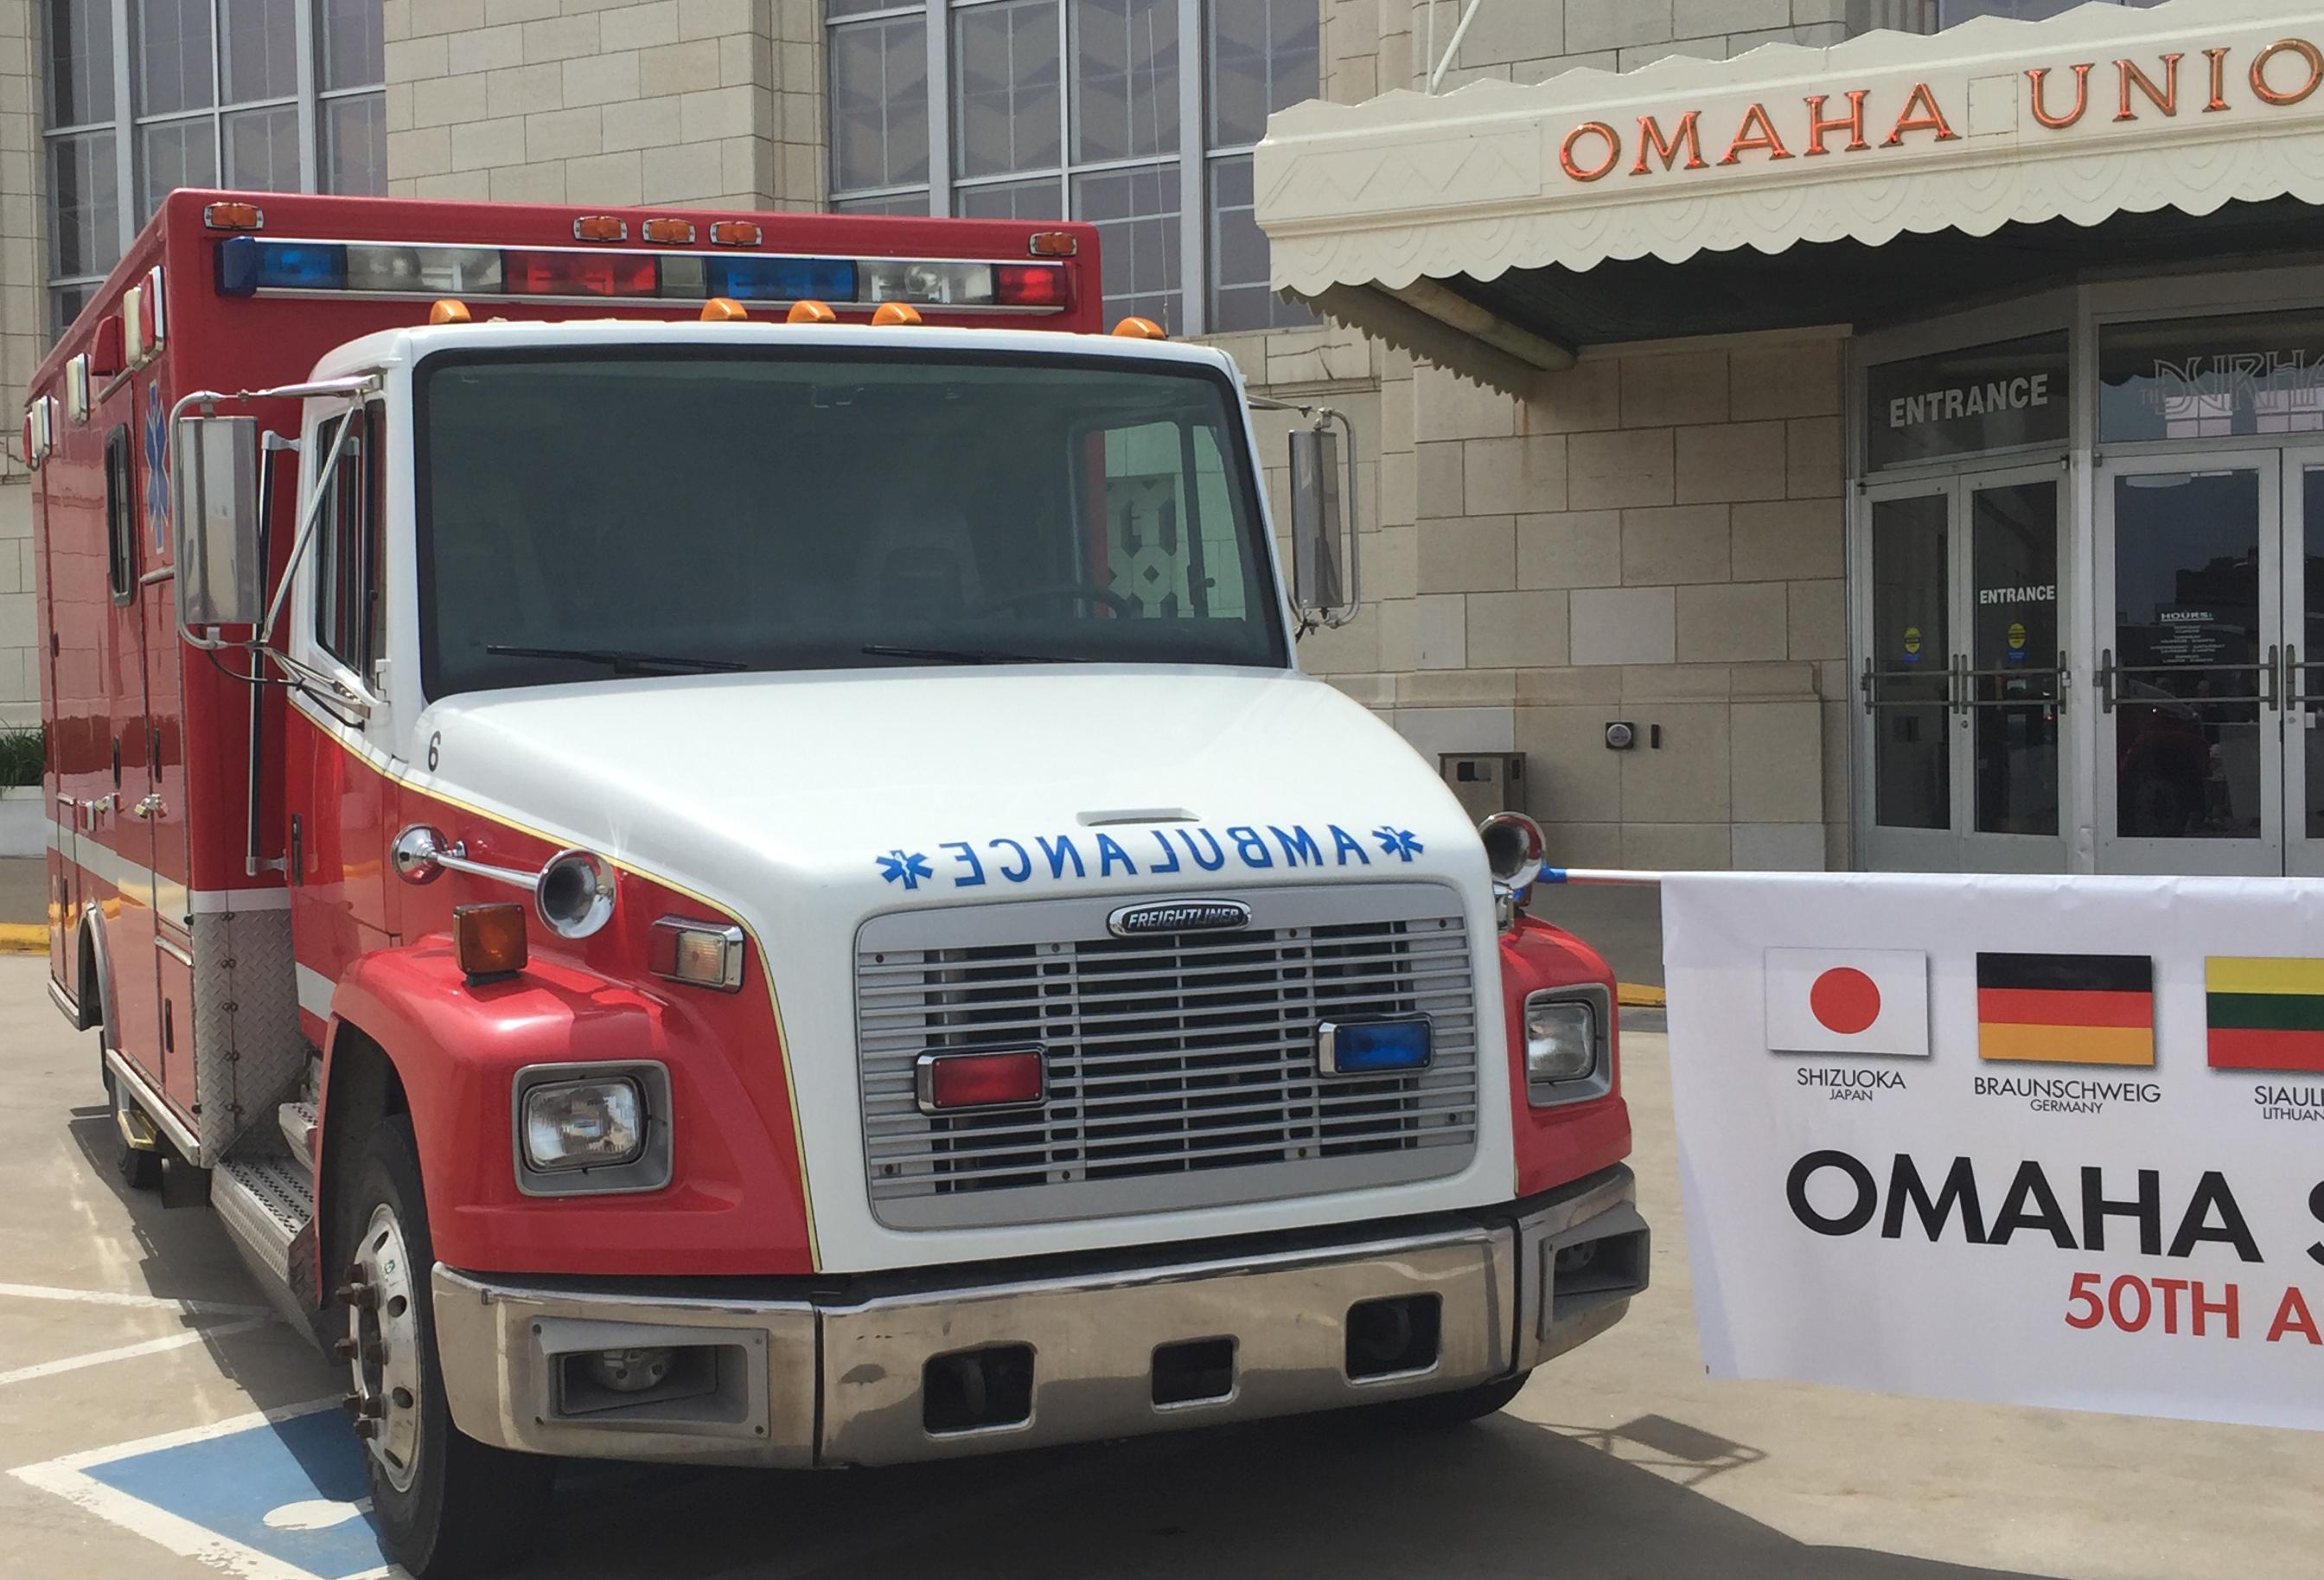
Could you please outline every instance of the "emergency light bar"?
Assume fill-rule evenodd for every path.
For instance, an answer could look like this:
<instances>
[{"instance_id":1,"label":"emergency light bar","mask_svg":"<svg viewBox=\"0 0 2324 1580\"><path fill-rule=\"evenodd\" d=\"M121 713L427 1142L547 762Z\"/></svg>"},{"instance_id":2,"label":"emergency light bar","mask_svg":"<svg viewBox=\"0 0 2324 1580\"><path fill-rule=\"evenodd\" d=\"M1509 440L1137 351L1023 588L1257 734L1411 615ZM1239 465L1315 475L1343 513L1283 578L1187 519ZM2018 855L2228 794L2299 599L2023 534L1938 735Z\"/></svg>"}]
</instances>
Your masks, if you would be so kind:
<instances>
[{"instance_id":1,"label":"emergency light bar","mask_svg":"<svg viewBox=\"0 0 2324 1580\"><path fill-rule=\"evenodd\" d=\"M719 297L764 304L814 300L872 307L890 301L996 312L1056 312L1071 306L1072 288L1065 264L724 253L674 254L583 248L479 248L441 244L384 244L276 239L238 235L221 243L217 254L217 291L222 295L362 293L431 299L447 295L549 301L660 300L698 302Z\"/></svg>"}]
</instances>

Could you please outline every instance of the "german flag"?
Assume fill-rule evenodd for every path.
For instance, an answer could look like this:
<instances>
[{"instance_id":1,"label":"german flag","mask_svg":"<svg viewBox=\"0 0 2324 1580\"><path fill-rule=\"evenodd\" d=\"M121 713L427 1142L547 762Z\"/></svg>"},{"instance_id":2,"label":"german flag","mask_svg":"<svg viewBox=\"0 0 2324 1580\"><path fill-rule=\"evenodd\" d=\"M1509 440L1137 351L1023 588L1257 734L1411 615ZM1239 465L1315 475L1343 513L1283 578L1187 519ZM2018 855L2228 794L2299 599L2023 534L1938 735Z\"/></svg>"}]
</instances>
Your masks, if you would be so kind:
<instances>
[{"instance_id":1,"label":"german flag","mask_svg":"<svg viewBox=\"0 0 2324 1580\"><path fill-rule=\"evenodd\" d=\"M2324 959L2270 957L2212 957L2206 960L2208 1062L2215 1069L2324 1073Z\"/></svg>"},{"instance_id":2,"label":"german flag","mask_svg":"<svg viewBox=\"0 0 2324 1580\"><path fill-rule=\"evenodd\" d=\"M2155 1064L2152 961L2148 956L1981 952L1977 958L1980 1059L1987 1060L2146 1067Z\"/></svg>"}]
</instances>

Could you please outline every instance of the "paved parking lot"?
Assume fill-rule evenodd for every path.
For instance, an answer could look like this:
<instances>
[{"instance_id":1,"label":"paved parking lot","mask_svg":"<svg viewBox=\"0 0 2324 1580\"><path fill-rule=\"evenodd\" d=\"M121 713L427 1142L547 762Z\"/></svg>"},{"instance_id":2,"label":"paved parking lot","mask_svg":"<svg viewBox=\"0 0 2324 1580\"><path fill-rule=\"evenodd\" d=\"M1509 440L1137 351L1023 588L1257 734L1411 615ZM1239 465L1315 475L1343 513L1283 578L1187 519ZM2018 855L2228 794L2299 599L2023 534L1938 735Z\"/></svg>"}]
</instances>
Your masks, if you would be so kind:
<instances>
[{"instance_id":1,"label":"paved parking lot","mask_svg":"<svg viewBox=\"0 0 2324 1580\"><path fill-rule=\"evenodd\" d=\"M1654 1289L1622 1326L1540 1376L1500 1419L1445 1434L1402 1437L1327 1420L895 1472L793 1474L576 1465L566 1472L531 1573L540 1576L1084 1576L1093 1575L1718 1577L1721 1580L1963 1580L1972 1575L2255 1580L2316 1574L2324 1440L2299 1434L1890 1399L1792 1386L1704 1381L1688 1301L1662 1037L1641 1030L1628 1043L1644 1209L1657 1228ZM0 1575L331 1580L380 1572L333 1368L265 1311L214 1219L115 1187L91 1039L69 1034L45 999L38 958L0 956Z\"/></svg>"}]
</instances>

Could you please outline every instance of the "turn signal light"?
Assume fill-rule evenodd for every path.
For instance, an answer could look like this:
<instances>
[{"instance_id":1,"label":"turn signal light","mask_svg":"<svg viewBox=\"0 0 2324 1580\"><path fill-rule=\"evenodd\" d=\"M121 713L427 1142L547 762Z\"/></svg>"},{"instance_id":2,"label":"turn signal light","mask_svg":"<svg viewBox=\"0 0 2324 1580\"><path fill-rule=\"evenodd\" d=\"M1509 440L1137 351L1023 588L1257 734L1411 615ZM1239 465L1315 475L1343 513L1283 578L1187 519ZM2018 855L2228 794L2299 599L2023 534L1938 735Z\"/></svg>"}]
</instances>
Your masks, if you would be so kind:
<instances>
[{"instance_id":1,"label":"turn signal light","mask_svg":"<svg viewBox=\"0 0 2324 1580\"><path fill-rule=\"evenodd\" d=\"M787 311L786 322L795 324L832 324L837 321L836 314L829 306L820 300L802 300L793 304Z\"/></svg>"},{"instance_id":2,"label":"turn signal light","mask_svg":"<svg viewBox=\"0 0 2324 1580\"><path fill-rule=\"evenodd\" d=\"M1045 1100L1044 1052L1034 1048L988 1053L925 1054L916 1063L916 1090L918 1107L926 1113L1038 1106Z\"/></svg>"},{"instance_id":3,"label":"turn signal light","mask_svg":"<svg viewBox=\"0 0 2324 1580\"><path fill-rule=\"evenodd\" d=\"M1034 256L1060 257L1078 255L1078 237L1072 233L1063 232L1041 232L1033 234L1029 239L1028 249L1029 254Z\"/></svg>"},{"instance_id":4,"label":"turn signal light","mask_svg":"<svg viewBox=\"0 0 2324 1580\"><path fill-rule=\"evenodd\" d=\"M713 297L706 302L699 316L703 322L729 322L747 319L748 314L742 305L731 297Z\"/></svg>"},{"instance_id":5,"label":"turn signal light","mask_svg":"<svg viewBox=\"0 0 2324 1580\"><path fill-rule=\"evenodd\" d=\"M1117 323L1111 331L1112 336L1155 340L1167 339L1167 332L1155 321L1145 318L1133 316L1124 318Z\"/></svg>"},{"instance_id":6,"label":"turn signal light","mask_svg":"<svg viewBox=\"0 0 2324 1580\"><path fill-rule=\"evenodd\" d=\"M454 299L439 299L431 305L428 321L431 325L463 324L471 322L471 314L465 303Z\"/></svg>"},{"instance_id":7,"label":"turn signal light","mask_svg":"<svg viewBox=\"0 0 2324 1580\"><path fill-rule=\"evenodd\" d=\"M456 907L452 922L456 960L471 983L502 977L523 969L529 957L523 906L513 903L486 903Z\"/></svg>"},{"instance_id":8,"label":"turn signal light","mask_svg":"<svg viewBox=\"0 0 2324 1580\"><path fill-rule=\"evenodd\" d=\"M886 301L880 304L873 312L871 321L875 327L918 326L924 322L917 309L907 303L897 301Z\"/></svg>"},{"instance_id":9,"label":"turn signal light","mask_svg":"<svg viewBox=\"0 0 2324 1580\"><path fill-rule=\"evenodd\" d=\"M618 217L599 215L576 217L572 227L576 240L600 242L623 242L628 238L627 222Z\"/></svg>"},{"instance_id":10,"label":"turn signal light","mask_svg":"<svg viewBox=\"0 0 2324 1580\"><path fill-rule=\"evenodd\" d=\"M674 217L655 217L643 222L640 230L643 240L668 245L690 245L696 240L696 232L692 222Z\"/></svg>"},{"instance_id":11,"label":"turn signal light","mask_svg":"<svg viewBox=\"0 0 2324 1580\"><path fill-rule=\"evenodd\" d=\"M204 210L204 223L210 229L251 231L263 228L263 213L256 206L244 202L229 201L208 204Z\"/></svg>"},{"instance_id":12,"label":"turn signal light","mask_svg":"<svg viewBox=\"0 0 2324 1580\"><path fill-rule=\"evenodd\" d=\"M709 239L713 244L724 245L754 247L761 245L762 237L761 226L753 222L736 220L714 221L709 228Z\"/></svg>"}]
</instances>

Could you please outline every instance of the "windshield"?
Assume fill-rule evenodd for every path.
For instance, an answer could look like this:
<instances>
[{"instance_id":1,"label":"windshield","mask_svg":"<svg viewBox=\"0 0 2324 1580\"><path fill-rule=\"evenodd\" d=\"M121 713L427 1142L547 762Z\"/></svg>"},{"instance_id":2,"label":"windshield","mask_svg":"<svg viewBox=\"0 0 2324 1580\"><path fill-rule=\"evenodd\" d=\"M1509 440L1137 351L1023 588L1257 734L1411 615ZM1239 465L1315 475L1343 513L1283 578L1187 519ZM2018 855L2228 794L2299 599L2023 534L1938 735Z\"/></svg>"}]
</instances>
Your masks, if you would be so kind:
<instances>
[{"instance_id":1,"label":"windshield","mask_svg":"<svg viewBox=\"0 0 2324 1580\"><path fill-rule=\"evenodd\" d=\"M429 695L627 674L1015 661L1185 663L1280 667L1288 661L1231 384L1216 371L1071 356L845 350L626 355L595 346L578 353L453 354L422 365L417 450L423 683Z\"/></svg>"}]
</instances>

